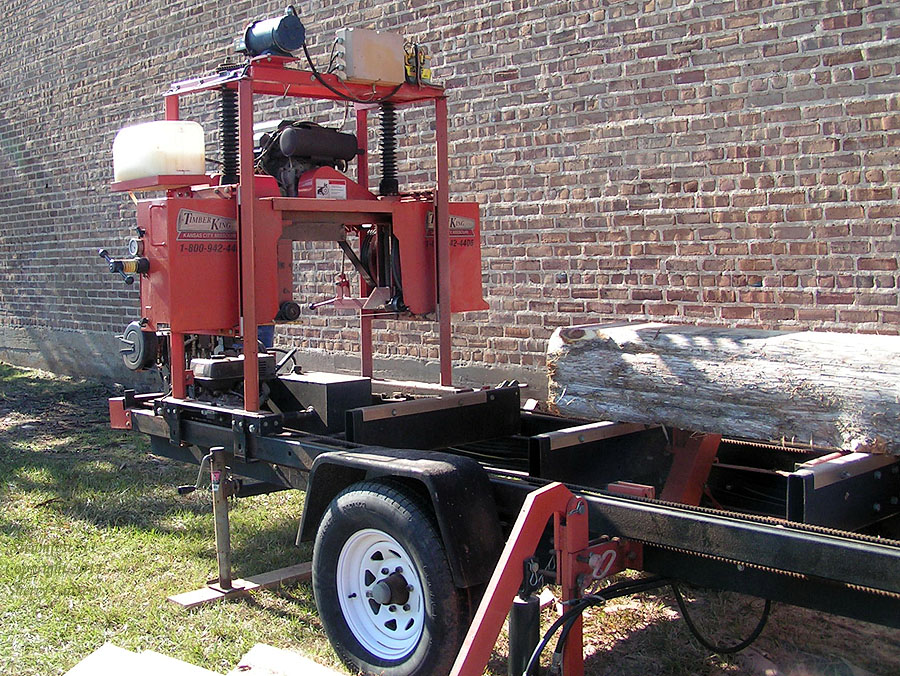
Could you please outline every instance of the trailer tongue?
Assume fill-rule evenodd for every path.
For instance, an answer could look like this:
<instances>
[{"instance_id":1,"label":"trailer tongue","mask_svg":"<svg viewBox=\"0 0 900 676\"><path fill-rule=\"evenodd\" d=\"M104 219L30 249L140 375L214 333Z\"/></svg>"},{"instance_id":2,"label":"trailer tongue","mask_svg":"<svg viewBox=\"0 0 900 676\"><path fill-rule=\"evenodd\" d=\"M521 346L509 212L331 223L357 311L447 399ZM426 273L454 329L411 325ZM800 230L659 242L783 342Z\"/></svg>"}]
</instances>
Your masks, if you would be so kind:
<instances>
[{"instance_id":1,"label":"trailer tongue","mask_svg":"<svg viewBox=\"0 0 900 676\"><path fill-rule=\"evenodd\" d=\"M199 600L228 597L311 572L319 613L334 648L349 666L366 674L480 674L516 594L526 600L544 583L560 584L568 610L557 625L562 637L557 657L567 675L582 673L580 612L594 602L679 581L726 589L900 628L900 542L836 529L870 527L896 511L900 474L897 458L848 464L830 484L861 497L857 508L827 510L811 468L835 460L828 449L748 442L645 424L565 418L523 407L518 383L474 390L452 386L450 313L483 309L478 206L449 201L446 93L432 82L421 47L397 54L397 36L366 31L343 33L341 67L317 68L309 54L299 18L292 13L250 25L244 38L245 60L209 75L173 84L165 96L166 133L178 131L181 98L212 91L220 100L223 173L154 161L114 184L113 190L138 193L136 234L123 260L104 255L111 272L140 283L141 311L121 336L124 361L133 370L159 368L168 392L125 395L109 400L112 427L149 435L153 453L202 466L212 481L220 578ZM231 577L227 498L287 489L307 491L297 541L315 541L312 565L240 582ZM303 372L294 351L271 348L269 326L307 321L320 308L348 310L360 317L360 376ZM399 384L373 378L374 319L436 326L441 385ZM417 106L433 112L435 186L429 192L403 193L397 169L397 111ZM254 108L258 98L271 96L354 104L356 136L303 121L285 121L254 142ZM339 262L335 298L294 298L293 259L296 242L331 242L358 279L355 291ZM543 645L533 645L533 616L526 610L511 641L518 649L509 673L522 673ZM380 108L382 179L378 196L369 190L368 116ZM647 577L594 592L609 576L627 569L646 572ZM876 489L885 507L876 514L861 506Z\"/></svg>"}]
</instances>

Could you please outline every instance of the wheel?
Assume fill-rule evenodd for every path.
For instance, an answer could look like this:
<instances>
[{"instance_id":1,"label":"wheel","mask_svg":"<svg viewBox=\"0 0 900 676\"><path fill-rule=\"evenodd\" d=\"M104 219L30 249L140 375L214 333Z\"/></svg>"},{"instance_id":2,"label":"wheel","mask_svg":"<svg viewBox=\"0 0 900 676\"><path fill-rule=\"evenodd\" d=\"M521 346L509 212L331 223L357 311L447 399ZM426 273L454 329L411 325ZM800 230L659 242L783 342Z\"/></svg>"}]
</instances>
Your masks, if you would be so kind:
<instances>
[{"instance_id":1,"label":"wheel","mask_svg":"<svg viewBox=\"0 0 900 676\"><path fill-rule=\"evenodd\" d=\"M470 617L467 591L454 586L443 546L427 504L412 491L398 484L383 482L363 482L347 488L332 501L319 526L313 552L313 587L317 607L331 645L348 666L365 674L392 676L438 676L449 673L467 629Z\"/></svg>"}]
</instances>

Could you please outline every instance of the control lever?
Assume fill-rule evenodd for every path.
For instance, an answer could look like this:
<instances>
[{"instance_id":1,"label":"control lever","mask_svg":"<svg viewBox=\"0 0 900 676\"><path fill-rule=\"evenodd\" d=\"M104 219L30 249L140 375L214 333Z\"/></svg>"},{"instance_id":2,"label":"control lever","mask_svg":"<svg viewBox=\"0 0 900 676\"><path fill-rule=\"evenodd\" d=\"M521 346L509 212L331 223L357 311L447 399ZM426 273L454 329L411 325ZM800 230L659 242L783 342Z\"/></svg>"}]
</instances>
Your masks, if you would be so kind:
<instances>
[{"instance_id":1,"label":"control lever","mask_svg":"<svg viewBox=\"0 0 900 676\"><path fill-rule=\"evenodd\" d=\"M105 259L109 266L110 273L116 274L120 274L126 284L130 285L134 283L134 277L125 273L124 270L124 261L112 259L109 255L106 249L100 249L98 253L99 256Z\"/></svg>"},{"instance_id":2,"label":"control lever","mask_svg":"<svg viewBox=\"0 0 900 676\"><path fill-rule=\"evenodd\" d=\"M98 253L101 257L105 259L109 266L109 271L114 274L119 273L126 284L133 284L134 280L133 274L144 274L148 272L150 268L150 263L148 259L140 256L127 259L112 259L105 249L100 249ZM131 248L136 252L141 250L140 240L132 240L139 244Z\"/></svg>"}]
</instances>

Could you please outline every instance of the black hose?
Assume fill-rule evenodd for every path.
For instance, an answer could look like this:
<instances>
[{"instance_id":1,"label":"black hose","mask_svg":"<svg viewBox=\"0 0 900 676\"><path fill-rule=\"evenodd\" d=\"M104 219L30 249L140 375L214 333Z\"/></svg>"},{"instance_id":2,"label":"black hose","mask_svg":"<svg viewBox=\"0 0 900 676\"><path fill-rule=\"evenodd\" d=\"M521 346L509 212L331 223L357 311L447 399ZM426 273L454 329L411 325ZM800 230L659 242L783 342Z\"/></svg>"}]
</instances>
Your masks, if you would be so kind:
<instances>
[{"instance_id":1,"label":"black hose","mask_svg":"<svg viewBox=\"0 0 900 676\"><path fill-rule=\"evenodd\" d=\"M530 676L537 665L541 654L559 628L563 627L555 652L561 654L566 639L577 618L589 607L600 605L613 598L652 590L669 583L668 579L661 577L652 577L633 581L626 581L609 586L600 593L591 595L572 601L572 607L561 615L545 633L542 639L536 647L524 671L522 676Z\"/></svg>"},{"instance_id":2,"label":"black hose","mask_svg":"<svg viewBox=\"0 0 900 676\"><path fill-rule=\"evenodd\" d=\"M758 638L766 624L771 610L771 601L767 598L759 621L754 629L748 637L734 646L726 646L716 645L701 635L689 614L687 607L680 590L676 583L672 583L671 587L683 618L688 628L698 642L709 651L718 654L731 654L739 652L749 646Z\"/></svg>"}]
</instances>

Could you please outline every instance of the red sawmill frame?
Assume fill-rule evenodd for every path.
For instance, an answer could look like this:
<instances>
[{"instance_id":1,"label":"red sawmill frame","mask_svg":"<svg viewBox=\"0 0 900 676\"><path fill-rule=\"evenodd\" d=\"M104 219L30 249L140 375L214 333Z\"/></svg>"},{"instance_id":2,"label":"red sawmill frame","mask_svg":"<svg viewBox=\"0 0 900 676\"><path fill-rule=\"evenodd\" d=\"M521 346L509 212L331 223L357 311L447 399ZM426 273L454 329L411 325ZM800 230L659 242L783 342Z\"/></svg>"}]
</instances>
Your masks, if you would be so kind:
<instances>
[{"instance_id":1,"label":"red sawmill frame","mask_svg":"<svg viewBox=\"0 0 900 676\"><path fill-rule=\"evenodd\" d=\"M435 252L435 281L439 343L440 385L452 385L451 344L451 314L448 131L447 100L442 87L404 83L398 87L344 82L329 74L319 74L287 67L294 59L262 55L227 72L174 83L165 94L165 119L179 120L179 100L182 96L226 87L238 91L239 186L237 190L239 234L239 272L241 300L241 333L244 337L244 406L247 411L259 411L259 378L256 356L256 341L246 339L257 335L258 319L255 294L257 275L255 256L251 255L257 243L257 212L262 206L254 181L253 128L254 99L259 95L340 101L347 99L328 88L344 92L353 99L388 100L398 106L432 102L434 106L436 181L434 201L436 215ZM313 200L309 198L281 198L281 202L302 200L297 210L364 214L391 211L378 202L356 201L337 203L333 200ZM369 172L367 135L368 111L378 104L355 103L358 148L357 183L367 189ZM361 374L367 377L373 376L373 350L372 311L360 310ZM185 399L189 374L172 369L173 398ZM171 356L173 365L184 363L184 334L172 331ZM362 295L369 291L361 279Z\"/></svg>"}]
</instances>

